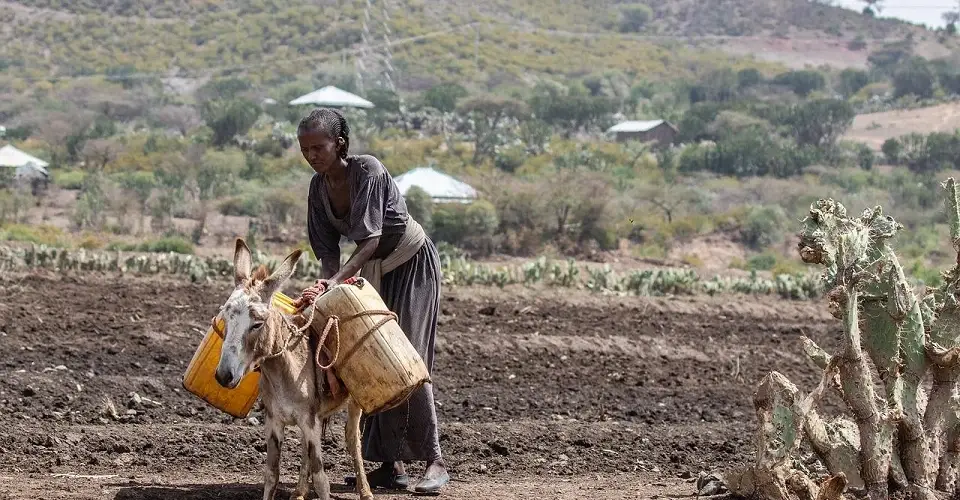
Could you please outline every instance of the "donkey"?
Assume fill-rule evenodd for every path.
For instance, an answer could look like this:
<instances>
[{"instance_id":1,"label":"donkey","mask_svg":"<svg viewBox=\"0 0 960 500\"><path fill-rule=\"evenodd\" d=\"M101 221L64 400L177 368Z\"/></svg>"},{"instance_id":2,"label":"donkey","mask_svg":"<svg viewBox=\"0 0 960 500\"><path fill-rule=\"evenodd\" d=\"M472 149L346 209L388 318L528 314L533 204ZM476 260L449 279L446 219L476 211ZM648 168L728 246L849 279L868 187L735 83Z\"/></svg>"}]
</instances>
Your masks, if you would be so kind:
<instances>
[{"instance_id":1,"label":"donkey","mask_svg":"<svg viewBox=\"0 0 960 500\"><path fill-rule=\"evenodd\" d=\"M224 341L215 377L220 386L234 389L246 374L259 367L261 374L260 388L264 407L267 457L264 472L264 500L273 499L278 487L280 455L286 426L295 424L300 428L303 445L298 483L291 498L301 500L307 496L311 483L321 500L330 500L329 481L323 466L321 445L322 433L328 418L347 405L348 415L345 430L346 444L352 459L357 479L357 492L362 500L373 500L366 476L360 446L359 429L362 410L350 397L345 388L327 393L321 383L326 374L316 363L317 358L308 340L298 333L310 325L299 328L291 324L293 320L272 306L272 297L292 275L302 253L299 249L291 252L271 275L263 264L251 273L252 262L250 251L243 239L237 238L234 257L235 289L221 308L220 314L225 323Z\"/></svg>"}]
</instances>

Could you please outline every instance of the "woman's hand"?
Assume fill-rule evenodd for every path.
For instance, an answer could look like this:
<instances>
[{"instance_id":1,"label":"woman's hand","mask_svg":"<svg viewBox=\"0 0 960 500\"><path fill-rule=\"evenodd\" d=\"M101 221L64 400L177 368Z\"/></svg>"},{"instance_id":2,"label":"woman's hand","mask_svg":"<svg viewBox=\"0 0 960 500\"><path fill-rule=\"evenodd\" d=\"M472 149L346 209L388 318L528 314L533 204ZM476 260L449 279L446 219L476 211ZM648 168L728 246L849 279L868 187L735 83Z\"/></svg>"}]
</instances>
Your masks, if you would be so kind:
<instances>
[{"instance_id":1,"label":"woman's hand","mask_svg":"<svg viewBox=\"0 0 960 500\"><path fill-rule=\"evenodd\" d=\"M315 299L338 284L335 280L329 279L319 279L311 286L303 290L301 297L294 302L295 309L299 310L314 302Z\"/></svg>"}]
</instances>

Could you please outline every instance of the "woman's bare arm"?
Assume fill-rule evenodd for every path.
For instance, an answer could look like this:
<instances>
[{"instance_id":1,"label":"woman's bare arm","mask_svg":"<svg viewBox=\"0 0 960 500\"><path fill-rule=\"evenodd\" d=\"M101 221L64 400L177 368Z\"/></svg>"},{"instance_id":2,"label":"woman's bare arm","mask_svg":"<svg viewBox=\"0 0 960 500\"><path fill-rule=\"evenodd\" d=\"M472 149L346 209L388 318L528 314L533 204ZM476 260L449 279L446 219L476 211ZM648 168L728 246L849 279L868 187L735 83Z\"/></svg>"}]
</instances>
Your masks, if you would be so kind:
<instances>
[{"instance_id":1,"label":"woman's bare arm","mask_svg":"<svg viewBox=\"0 0 960 500\"><path fill-rule=\"evenodd\" d=\"M348 278L353 277L370 259L378 247L380 238L378 236L363 240L357 243L357 247L349 259L330 279L336 283L341 283Z\"/></svg>"}]
</instances>

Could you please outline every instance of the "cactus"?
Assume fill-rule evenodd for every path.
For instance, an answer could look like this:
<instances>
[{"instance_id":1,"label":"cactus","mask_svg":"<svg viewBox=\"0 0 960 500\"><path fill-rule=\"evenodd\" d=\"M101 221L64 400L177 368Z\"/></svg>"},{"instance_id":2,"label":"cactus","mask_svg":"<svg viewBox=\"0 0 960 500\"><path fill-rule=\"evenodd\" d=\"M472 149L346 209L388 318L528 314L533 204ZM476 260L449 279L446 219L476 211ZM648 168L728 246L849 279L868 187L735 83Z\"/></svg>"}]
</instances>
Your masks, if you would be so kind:
<instances>
[{"instance_id":1,"label":"cactus","mask_svg":"<svg viewBox=\"0 0 960 500\"><path fill-rule=\"evenodd\" d=\"M543 257L525 265L493 267L469 261L463 256L445 253L441 255L444 285L472 285L505 287L511 285L542 285L565 288L581 288L602 293L610 292L642 296L717 294L775 295L792 300L807 300L822 296L822 286L814 275L778 275L771 279L762 278L755 271L747 278L714 277L705 281L694 269L658 268L635 270L618 274L607 266L584 268L571 259L562 262L552 262ZM232 276L232 262L228 259L171 253L155 253L147 254L117 251L70 250L34 245L24 249L0 247L0 269L37 268L61 270L111 272L140 275L163 274L186 277L194 282ZM311 280L321 274L321 264L315 260L302 260L293 276L298 279ZM264 257L264 262L276 264L275 260Z\"/></svg>"},{"instance_id":2,"label":"cactus","mask_svg":"<svg viewBox=\"0 0 960 500\"><path fill-rule=\"evenodd\" d=\"M912 291L889 241L903 227L891 217L884 216L880 206L865 210L860 218L847 217L845 207L832 200L820 200L814 204L801 234L800 255L806 262L823 264L825 268L824 277L827 286L840 286L852 277L862 283L862 299L859 303L862 317L863 347L875 365L885 388L886 398L894 414L899 414L896 436L898 457L910 487L919 498L933 498L927 442L920 410L925 395L920 386L929 366L925 351L924 313L920 302ZM841 262L852 262L854 267L842 267ZM869 488L871 479L865 476Z\"/></svg>"},{"instance_id":3,"label":"cactus","mask_svg":"<svg viewBox=\"0 0 960 500\"><path fill-rule=\"evenodd\" d=\"M958 425L958 400L960 396L956 386L960 378L960 201L955 180L950 177L942 186L946 190L945 209L950 225L952 244L957 255L957 265L943 274L943 284L924 298L929 298L929 341L926 347L928 357L932 362L933 383L923 422L931 437L930 450L932 458L939 461L935 485L938 490L953 490L956 486L957 458L960 453L960 439ZM942 455L942 441L946 437L946 456Z\"/></svg>"},{"instance_id":4,"label":"cactus","mask_svg":"<svg viewBox=\"0 0 960 500\"><path fill-rule=\"evenodd\" d=\"M783 374L773 371L760 382L754 397L754 405L760 425L754 441L757 449L755 463L725 476L725 481L733 494L747 498L760 498L772 500L789 500L795 498L840 498L839 494L846 482L845 475L836 475L825 483L823 487L819 487L805 474L794 467L790 460L802 443L804 422L822 395L827 385L837 372L837 366L829 366L824 371L820 382L816 389L801 399L797 388ZM826 494L831 489L834 494Z\"/></svg>"},{"instance_id":5,"label":"cactus","mask_svg":"<svg viewBox=\"0 0 960 500\"><path fill-rule=\"evenodd\" d=\"M800 419L804 436L834 478L844 477L852 488L864 488L869 498L888 498L888 489L903 490L911 498L935 499L934 489L958 494L957 476L960 463L960 370L960 202L955 181L951 178L944 183L947 211L957 264L943 275L945 283L920 299L912 290L890 242L903 227L878 206L863 211L859 217L849 217L843 205L829 198L816 201L803 223L798 248L802 261L823 266L821 280L826 290L830 312L843 322L845 335L841 352L831 356L809 339L802 338L804 352L815 366L827 372L833 366L839 371L837 389L852 414L855 427L843 416L826 422L813 407L780 415L792 415L791 426ZM877 369L884 397L877 398L867 357ZM767 498L782 498L784 490L753 491L752 495ZM783 443L783 437L761 433L767 447ZM934 382L928 399L922 386L929 371ZM731 477L730 488L743 488L744 475ZM796 477L797 473L778 470L775 477ZM765 378L757 392L769 391L770 379ZM770 467L761 471L755 467L752 477L772 473ZM776 382L781 391L789 392L786 380ZM793 491L794 496L810 497L811 491ZM761 431L768 426L769 417L761 416Z\"/></svg>"}]
</instances>

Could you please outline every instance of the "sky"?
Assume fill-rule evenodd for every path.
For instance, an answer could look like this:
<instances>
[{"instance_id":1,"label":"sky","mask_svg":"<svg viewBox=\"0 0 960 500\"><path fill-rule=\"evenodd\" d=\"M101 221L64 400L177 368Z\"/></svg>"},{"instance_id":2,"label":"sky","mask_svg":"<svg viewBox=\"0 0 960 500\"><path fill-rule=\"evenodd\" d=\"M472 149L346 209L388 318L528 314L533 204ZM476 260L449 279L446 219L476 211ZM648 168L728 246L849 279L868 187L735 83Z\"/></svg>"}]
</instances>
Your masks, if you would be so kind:
<instances>
[{"instance_id":1,"label":"sky","mask_svg":"<svg viewBox=\"0 0 960 500\"><path fill-rule=\"evenodd\" d=\"M954 9L957 5L957 0L886 0L882 2L882 9L879 17L895 17L916 23L924 23L933 28L944 26L941 13ZM866 4L860 0L835 0L833 4L861 11Z\"/></svg>"}]
</instances>

